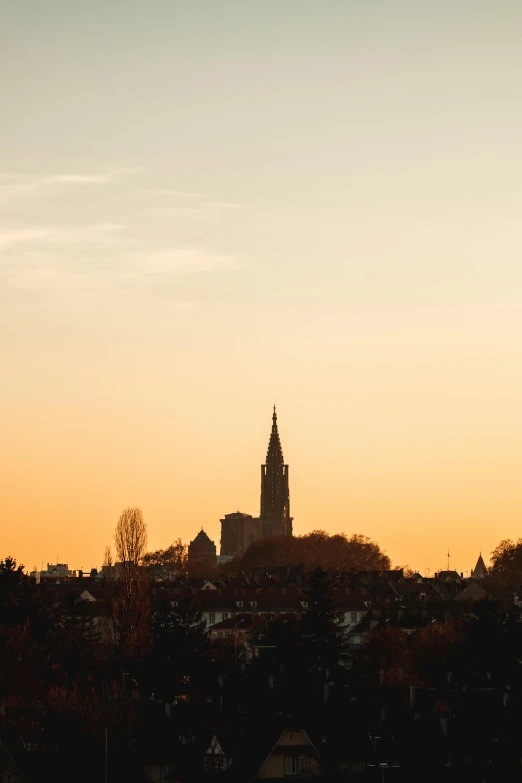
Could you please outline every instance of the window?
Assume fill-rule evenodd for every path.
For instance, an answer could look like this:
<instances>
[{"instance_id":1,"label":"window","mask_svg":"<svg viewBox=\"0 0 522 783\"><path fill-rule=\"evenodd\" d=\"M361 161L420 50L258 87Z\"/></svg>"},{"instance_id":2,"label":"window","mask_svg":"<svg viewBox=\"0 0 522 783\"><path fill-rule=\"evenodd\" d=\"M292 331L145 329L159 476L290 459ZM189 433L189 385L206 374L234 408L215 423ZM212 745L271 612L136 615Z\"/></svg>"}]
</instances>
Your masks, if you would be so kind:
<instances>
[{"instance_id":1,"label":"window","mask_svg":"<svg viewBox=\"0 0 522 783\"><path fill-rule=\"evenodd\" d=\"M252 608L256 608L257 606L257 601L252 601L251 600L250 605Z\"/></svg>"},{"instance_id":2,"label":"window","mask_svg":"<svg viewBox=\"0 0 522 783\"><path fill-rule=\"evenodd\" d=\"M222 614L222 618L223 620L227 620L229 617L229 613L223 612Z\"/></svg>"},{"instance_id":3,"label":"window","mask_svg":"<svg viewBox=\"0 0 522 783\"><path fill-rule=\"evenodd\" d=\"M358 617L356 612L351 612L351 622L357 622L357 617Z\"/></svg>"},{"instance_id":4,"label":"window","mask_svg":"<svg viewBox=\"0 0 522 783\"><path fill-rule=\"evenodd\" d=\"M298 773L302 773L306 771L306 761L305 757L286 756L285 759L285 776L297 775Z\"/></svg>"},{"instance_id":5,"label":"window","mask_svg":"<svg viewBox=\"0 0 522 783\"><path fill-rule=\"evenodd\" d=\"M209 621L210 623L214 623L215 621L215 613L209 613Z\"/></svg>"},{"instance_id":6,"label":"window","mask_svg":"<svg viewBox=\"0 0 522 783\"><path fill-rule=\"evenodd\" d=\"M171 605L173 608L177 608L178 606L178 602L176 601L171 601Z\"/></svg>"},{"instance_id":7,"label":"window","mask_svg":"<svg viewBox=\"0 0 522 783\"><path fill-rule=\"evenodd\" d=\"M243 608L243 601L237 601L236 604L238 608Z\"/></svg>"}]
</instances>

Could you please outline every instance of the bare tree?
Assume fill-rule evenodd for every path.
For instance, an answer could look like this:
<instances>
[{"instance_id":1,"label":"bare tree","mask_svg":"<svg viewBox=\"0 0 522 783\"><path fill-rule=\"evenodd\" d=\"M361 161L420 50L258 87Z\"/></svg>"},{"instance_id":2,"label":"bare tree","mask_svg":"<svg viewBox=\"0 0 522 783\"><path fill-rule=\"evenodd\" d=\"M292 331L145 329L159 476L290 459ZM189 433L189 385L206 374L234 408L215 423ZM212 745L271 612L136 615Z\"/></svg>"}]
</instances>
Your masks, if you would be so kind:
<instances>
[{"instance_id":1,"label":"bare tree","mask_svg":"<svg viewBox=\"0 0 522 783\"><path fill-rule=\"evenodd\" d=\"M108 592L112 609L112 615L118 643L125 657L140 656L147 648L150 638L150 618L149 581L147 571L141 564L147 542L147 529L141 510L137 508L127 508L122 513L118 521L114 535L117 563L112 567L112 557L107 547L105 559L108 573Z\"/></svg>"},{"instance_id":2,"label":"bare tree","mask_svg":"<svg viewBox=\"0 0 522 783\"><path fill-rule=\"evenodd\" d=\"M114 536L117 558L121 563L128 564L132 567L138 567L146 550L147 542L147 528L140 508L136 507L130 507L123 511L118 521Z\"/></svg>"}]
</instances>

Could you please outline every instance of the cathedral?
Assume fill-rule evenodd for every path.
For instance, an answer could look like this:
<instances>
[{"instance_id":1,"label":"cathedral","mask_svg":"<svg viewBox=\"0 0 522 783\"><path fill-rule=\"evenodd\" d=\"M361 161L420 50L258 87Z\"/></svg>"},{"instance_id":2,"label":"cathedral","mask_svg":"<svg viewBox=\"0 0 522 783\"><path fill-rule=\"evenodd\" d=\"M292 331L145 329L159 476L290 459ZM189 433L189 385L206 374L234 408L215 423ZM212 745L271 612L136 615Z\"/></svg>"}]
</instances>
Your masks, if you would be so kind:
<instances>
[{"instance_id":1,"label":"cathedral","mask_svg":"<svg viewBox=\"0 0 522 783\"><path fill-rule=\"evenodd\" d=\"M292 536L292 518L290 514L289 479L289 468L285 464L278 430L276 409L274 405L271 431L265 464L261 465L261 483L260 514L257 518L239 511L225 515L221 521L221 539L220 560L224 561L243 554L251 543L258 539L279 536Z\"/></svg>"}]
</instances>

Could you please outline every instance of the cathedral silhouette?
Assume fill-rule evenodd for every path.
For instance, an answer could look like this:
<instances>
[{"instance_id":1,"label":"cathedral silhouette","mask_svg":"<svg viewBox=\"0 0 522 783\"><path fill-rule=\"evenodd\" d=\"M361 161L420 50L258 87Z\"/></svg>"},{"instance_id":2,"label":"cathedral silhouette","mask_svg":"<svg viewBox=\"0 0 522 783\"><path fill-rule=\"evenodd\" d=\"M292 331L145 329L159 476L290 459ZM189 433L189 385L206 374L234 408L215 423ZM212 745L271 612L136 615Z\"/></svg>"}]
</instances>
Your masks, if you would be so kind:
<instances>
[{"instance_id":1,"label":"cathedral silhouette","mask_svg":"<svg viewBox=\"0 0 522 783\"><path fill-rule=\"evenodd\" d=\"M261 467L261 482L260 515L256 517L239 511L225 515L221 520L221 540L220 555L216 558L216 547L214 543L202 529L188 547L189 566L229 561L235 556L241 557L251 543L259 539L281 536L292 536L292 518L290 514L289 469L284 461L277 423L277 415L275 405L272 417L272 427L268 447L266 461Z\"/></svg>"},{"instance_id":2,"label":"cathedral silhouette","mask_svg":"<svg viewBox=\"0 0 522 783\"><path fill-rule=\"evenodd\" d=\"M274 405L271 431L265 464L261 465L261 483L260 516L256 517L239 511L225 515L221 520L221 543L220 554L223 559L242 555L251 543L258 539L279 536L292 536L292 518L290 514L289 469L284 463L283 453L277 425L277 413Z\"/></svg>"}]
</instances>

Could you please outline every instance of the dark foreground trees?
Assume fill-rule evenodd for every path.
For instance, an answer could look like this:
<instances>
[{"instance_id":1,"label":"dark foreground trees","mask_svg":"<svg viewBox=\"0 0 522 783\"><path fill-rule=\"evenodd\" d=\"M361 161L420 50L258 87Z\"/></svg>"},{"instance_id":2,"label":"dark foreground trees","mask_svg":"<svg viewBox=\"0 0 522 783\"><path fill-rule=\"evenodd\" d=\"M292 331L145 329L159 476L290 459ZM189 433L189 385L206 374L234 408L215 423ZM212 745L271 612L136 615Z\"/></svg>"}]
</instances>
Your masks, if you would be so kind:
<instances>
[{"instance_id":1,"label":"dark foreground trees","mask_svg":"<svg viewBox=\"0 0 522 783\"><path fill-rule=\"evenodd\" d=\"M190 600L185 600L179 605L174 605L168 601L163 602L153 614L153 647L149 662L155 685L155 692L172 701L176 697L187 692L202 691L207 682L211 660L211 650L209 633L200 611Z\"/></svg>"},{"instance_id":2,"label":"dark foreground trees","mask_svg":"<svg viewBox=\"0 0 522 783\"><path fill-rule=\"evenodd\" d=\"M300 632L305 660L309 668L331 670L341 664L345 659L347 652L346 640L344 635L343 616L336 599L334 585L328 573L321 568L317 568L311 574L309 584L305 592L307 606L303 614L300 626Z\"/></svg>"},{"instance_id":3,"label":"dark foreground trees","mask_svg":"<svg viewBox=\"0 0 522 783\"><path fill-rule=\"evenodd\" d=\"M231 562L227 570L248 570L255 567L283 565L302 566L310 572L316 568L345 571L355 568L359 570L387 570L391 568L390 558L382 551L376 542L361 534L353 534L349 537L344 533L331 535L321 530L315 530L310 533L302 536L261 539L252 543L241 559Z\"/></svg>"},{"instance_id":4,"label":"dark foreground trees","mask_svg":"<svg viewBox=\"0 0 522 783\"><path fill-rule=\"evenodd\" d=\"M515 590L522 582L522 537L516 543L509 539L502 540L492 552L491 560L492 564L489 573L490 579L503 587Z\"/></svg>"}]
</instances>

